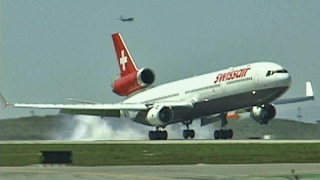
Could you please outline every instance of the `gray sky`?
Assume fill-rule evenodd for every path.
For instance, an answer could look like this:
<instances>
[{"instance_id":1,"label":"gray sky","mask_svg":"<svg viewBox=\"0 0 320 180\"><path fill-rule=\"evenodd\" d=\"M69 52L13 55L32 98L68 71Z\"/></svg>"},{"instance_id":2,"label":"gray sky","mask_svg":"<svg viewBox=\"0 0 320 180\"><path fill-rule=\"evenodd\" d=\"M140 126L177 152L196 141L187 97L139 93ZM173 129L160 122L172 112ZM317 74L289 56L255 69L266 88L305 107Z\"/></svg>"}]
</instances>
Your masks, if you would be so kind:
<instances>
[{"instance_id":1,"label":"gray sky","mask_svg":"<svg viewBox=\"0 0 320 180\"><path fill-rule=\"evenodd\" d=\"M280 64L290 71L293 81L291 88L284 97L293 97L305 95L305 82L311 80L316 96L320 90L319 72L320 64L320 1L277 1L237 1L200 1L182 0L168 1L70 0L65 1L39 0L1 0L1 61L0 67L1 83L0 90L10 102L49 103L67 103L66 98L71 97L102 102L115 102L123 100L111 91L111 80L118 73L118 69L111 34L117 32L121 32L138 66L152 68L156 74L155 85L199 74L207 73L229 67L257 61L272 61ZM297 110L300 106L303 121L313 122L320 119L320 103L316 97L316 101L287 105L277 106L277 117L297 119ZM17 109L9 108L1 111L1 119L31 115L31 109ZM56 110L34 110L36 115L57 114ZM122 22L118 20L120 15L135 18L134 22Z\"/></svg>"}]
</instances>

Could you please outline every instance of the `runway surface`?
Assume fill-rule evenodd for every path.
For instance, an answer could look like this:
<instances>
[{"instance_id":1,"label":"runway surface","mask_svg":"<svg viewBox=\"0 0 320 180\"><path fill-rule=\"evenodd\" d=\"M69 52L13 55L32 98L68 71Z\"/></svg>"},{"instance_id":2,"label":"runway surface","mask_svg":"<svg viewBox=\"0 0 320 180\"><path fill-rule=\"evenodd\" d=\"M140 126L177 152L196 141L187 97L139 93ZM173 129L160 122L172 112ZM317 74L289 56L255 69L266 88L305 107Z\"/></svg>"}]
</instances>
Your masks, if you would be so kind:
<instances>
[{"instance_id":1,"label":"runway surface","mask_svg":"<svg viewBox=\"0 0 320 180\"><path fill-rule=\"evenodd\" d=\"M282 144L303 143L320 143L320 140L163 140L159 141L141 140L106 140L108 141L104 140L98 141L100 140L92 141L70 141L50 140L35 140L31 141L0 141L0 144L246 144L250 143L269 144Z\"/></svg>"},{"instance_id":2,"label":"runway surface","mask_svg":"<svg viewBox=\"0 0 320 180\"><path fill-rule=\"evenodd\" d=\"M32 180L49 179L56 180L56 179L63 180L90 179L111 179L109 180L126 179L134 180L143 179L160 179L199 180L210 180L215 179L232 180L257 179L261 180L268 179L277 180L283 179L285 180L298 178L301 179L320 179L320 164L264 164L218 165L198 164L196 165L175 165L143 166L99 166L93 167L57 166L51 166L35 165L19 167L0 167L0 180L7 180L19 179ZM232 140L178 140L156 141L150 141L145 141L1 141L0 144L224 144L231 143L238 144L259 143L263 144L310 143L320 143L320 140Z\"/></svg>"},{"instance_id":3,"label":"runway surface","mask_svg":"<svg viewBox=\"0 0 320 180\"><path fill-rule=\"evenodd\" d=\"M176 179L181 180L212 180L216 179L231 180L259 179L260 180L268 179L275 180L281 179L285 180L298 178L303 180L314 179L312 180L320 179L320 164L273 164L233 165L215 165L200 164L196 165L172 165L150 166L115 166L81 167L61 167L57 166L53 167L49 166L45 167L41 165L37 165L22 167L1 167L1 180L14 180L18 179L31 180L40 180L44 179L49 180L67 180L90 179L95 180L102 179L115 180L122 179L139 180L143 179L172 180Z\"/></svg>"}]
</instances>

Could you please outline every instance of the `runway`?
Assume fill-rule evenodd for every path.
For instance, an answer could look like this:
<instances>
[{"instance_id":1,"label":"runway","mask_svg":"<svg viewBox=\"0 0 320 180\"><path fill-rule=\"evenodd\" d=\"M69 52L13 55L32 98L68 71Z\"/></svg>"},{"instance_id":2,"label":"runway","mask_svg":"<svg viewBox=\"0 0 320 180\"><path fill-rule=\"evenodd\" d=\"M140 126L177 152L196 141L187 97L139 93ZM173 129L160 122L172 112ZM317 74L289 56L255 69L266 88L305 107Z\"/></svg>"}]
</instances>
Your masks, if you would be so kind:
<instances>
[{"instance_id":1,"label":"runway","mask_svg":"<svg viewBox=\"0 0 320 180\"><path fill-rule=\"evenodd\" d=\"M82 141L71 141L49 140L33 140L31 141L0 141L0 144L251 144L249 143L256 144L285 144L304 143L302 144L311 143L320 143L320 140L162 140L158 141L142 140L108 140Z\"/></svg>"},{"instance_id":2,"label":"runway","mask_svg":"<svg viewBox=\"0 0 320 180\"><path fill-rule=\"evenodd\" d=\"M215 165L200 164L196 165L172 165L150 166L109 166L87 167L44 167L41 165L37 165L22 167L1 167L1 179L6 180L24 179L25 180L38 180L42 179L51 180L67 180L90 179L96 180L101 179L115 180L122 179L139 180L144 179L167 180L210 180L214 179L233 180L257 179L261 180L268 179L272 179L276 180L281 179L293 179L296 177L303 180L312 179L320 179L320 164L257 164L247 165L243 164L235 165Z\"/></svg>"},{"instance_id":3,"label":"runway","mask_svg":"<svg viewBox=\"0 0 320 180\"><path fill-rule=\"evenodd\" d=\"M8 180L18 179L35 180L49 179L56 180L57 178L62 180L91 179L108 179L112 180L123 179L131 179L135 180L142 179L166 179L171 180L175 179L184 180L210 180L215 179L232 180L257 179L261 180L268 179L294 179L295 175L301 179L320 179L320 163L314 164L246 164L228 165L210 164L182 165L156 165L148 166L144 165L126 166L92 166L88 167L84 166L49 166L37 165L14 167L6 167L2 166L0 169L1 175L1 179ZM218 144L267 144L285 144L308 143L320 143L320 140L300 140L296 141L288 140L179 140L151 141L145 141L1 141L0 144Z\"/></svg>"}]
</instances>

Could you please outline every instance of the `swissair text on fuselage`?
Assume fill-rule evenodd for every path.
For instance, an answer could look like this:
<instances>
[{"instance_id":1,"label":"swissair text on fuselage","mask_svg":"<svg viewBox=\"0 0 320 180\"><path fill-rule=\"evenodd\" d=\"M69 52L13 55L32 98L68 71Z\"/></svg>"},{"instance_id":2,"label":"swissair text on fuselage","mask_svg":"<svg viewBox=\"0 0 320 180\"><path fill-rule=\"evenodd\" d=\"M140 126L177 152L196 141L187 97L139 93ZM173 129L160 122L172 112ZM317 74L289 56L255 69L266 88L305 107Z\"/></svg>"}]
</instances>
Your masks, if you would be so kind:
<instances>
[{"instance_id":1,"label":"swissair text on fuselage","mask_svg":"<svg viewBox=\"0 0 320 180\"><path fill-rule=\"evenodd\" d=\"M252 68L250 67L246 67L248 68L237 69L239 70L233 70L229 72L220 74L216 76L216 80L213 82L215 83L231 80L238 79L246 76L247 72Z\"/></svg>"}]
</instances>

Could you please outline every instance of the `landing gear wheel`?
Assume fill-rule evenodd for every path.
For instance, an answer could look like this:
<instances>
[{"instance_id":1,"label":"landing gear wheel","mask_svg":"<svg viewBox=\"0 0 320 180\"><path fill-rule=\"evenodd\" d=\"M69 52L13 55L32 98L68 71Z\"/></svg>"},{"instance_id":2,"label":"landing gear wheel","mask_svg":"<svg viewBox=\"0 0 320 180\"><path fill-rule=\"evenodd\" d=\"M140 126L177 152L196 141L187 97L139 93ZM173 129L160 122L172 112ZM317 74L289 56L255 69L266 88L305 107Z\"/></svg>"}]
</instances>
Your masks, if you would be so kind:
<instances>
[{"instance_id":1,"label":"landing gear wheel","mask_svg":"<svg viewBox=\"0 0 320 180\"><path fill-rule=\"evenodd\" d=\"M149 139L151 140L155 140L155 135L154 131L149 131Z\"/></svg>"},{"instance_id":2,"label":"landing gear wheel","mask_svg":"<svg viewBox=\"0 0 320 180\"><path fill-rule=\"evenodd\" d=\"M159 131L160 136L160 140L167 140L168 135L167 131Z\"/></svg>"},{"instance_id":3,"label":"landing gear wheel","mask_svg":"<svg viewBox=\"0 0 320 180\"><path fill-rule=\"evenodd\" d=\"M195 136L195 131L193 130L189 130L189 136L192 140Z\"/></svg>"},{"instance_id":4,"label":"landing gear wheel","mask_svg":"<svg viewBox=\"0 0 320 180\"><path fill-rule=\"evenodd\" d=\"M188 134L188 130L184 130L183 133L183 135L184 139L188 139L189 135Z\"/></svg>"},{"instance_id":5,"label":"landing gear wheel","mask_svg":"<svg viewBox=\"0 0 320 180\"><path fill-rule=\"evenodd\" d=\"M227 139L232 139L233 135L233 131L230 129L228 130L226 130L226 135Z\"/></svg>"},{"instance_id":6,"label":"landing gear wheel","mask_svg":"<svg viewBox=\"0 0 320 180\"><path fill-rule=\"evenodd\" d=\"M193 130L185 130L184 129L183 134L184 139L189 139L187 138L193 139L195 136L195 131Z\"/></svg>"},{"instance_id":7,"label":"landing gear wheel","mask_svg":"<svg viewBox=\"0 0 320 180\"><path fill-rule=\"evenodd\" d=\"M183 131L183 135L184 139L189 139L187 138L193 139L195 136L195 132L194 130L190 130L189 127L190 123L191 125L193 121L191 120L186 120L188 121L184 121L183 124L184 126L185 124L187 128L188 129Z\"/></svg>"},{"instance_id":8,"label":"landing gear wheel","mask_svg":"<svg viewBox=\"0 0 320 180\"><path fill-rule=\"evenodd\" d=\"M214 139L219 139L220 138L219 133L218 129L217 131L216 129L214 132Z\"/></svg>"},{"instance_id":9,"label":"landing gear wheel","mask_svg":"<svg viewBox=\"0 0 320 180\"><path fill-rule=\"evenodd\" d=\"M228 130L216 130L214 133L214 138L217 139L232 139L233 135L233 131L230 129Z\"/></svg>"},{"instance_id":10,"label":"landing gear wheel","mask_svg":"<svg viewBox=\"0 0 320 180\"><path fill-rule=\"evenodd\" d=\"M233 136L233 131L231 129L227 130L226 129L226 125L228 124L227 119L227 114L226 112L222 112L221 114L220 112L221 122L221 130L218 130L214 131L214 139L231 139Z\"/></svg>"},{"instance_id":11,"label":"landing gear wheel","mask_svg":"<svg viewBox=\"0 0 320 180\"><path fill-rule=\"evenodd\" d=\"M152 140L167 140L168 136L168 135L167 131L149 131L149 139Z\"/></svg>"}]
</instances>

